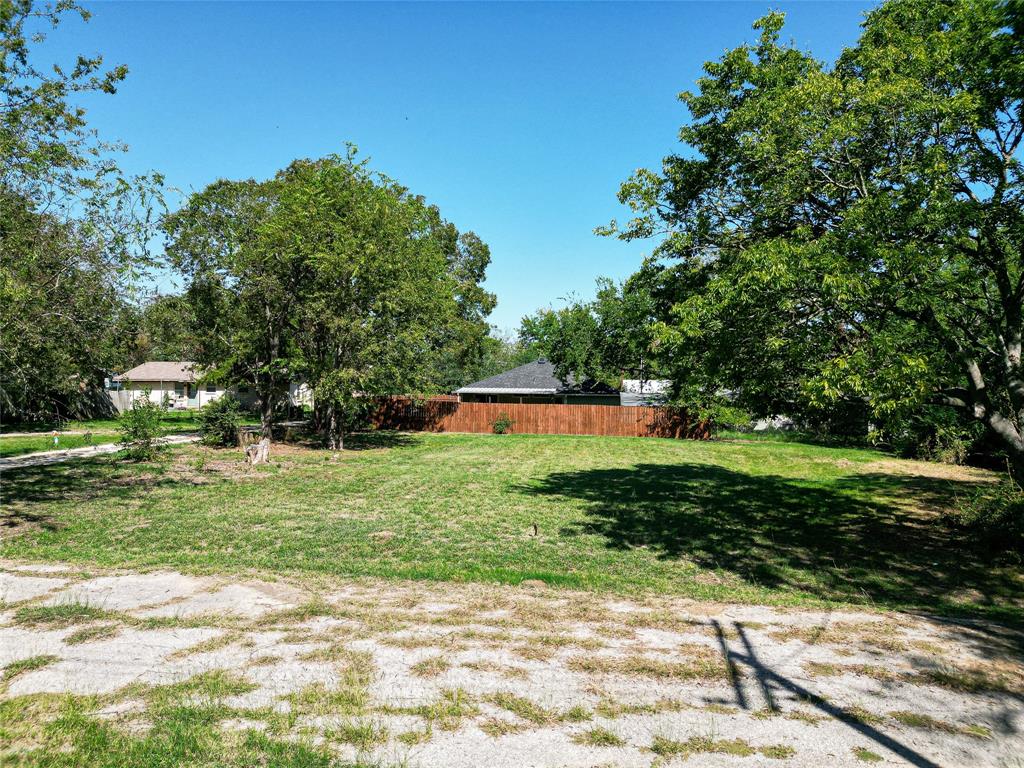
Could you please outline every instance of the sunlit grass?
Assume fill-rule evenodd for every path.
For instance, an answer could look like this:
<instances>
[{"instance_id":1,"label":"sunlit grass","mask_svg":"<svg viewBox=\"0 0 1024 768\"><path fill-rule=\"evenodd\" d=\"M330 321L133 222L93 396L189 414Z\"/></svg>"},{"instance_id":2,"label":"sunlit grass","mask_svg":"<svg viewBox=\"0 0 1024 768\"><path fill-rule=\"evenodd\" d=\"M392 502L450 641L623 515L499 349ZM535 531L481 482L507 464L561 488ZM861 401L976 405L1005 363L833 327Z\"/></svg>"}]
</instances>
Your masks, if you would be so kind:
<instances>
[{"instance_id":1,"label":"sunlit grass","mask_svg":"<svg viewBox=\"0 0 1024 768\"><path fill-rule=\"evenodd\" d=\"M900 461L875 451L780 442L704 442L655 439L512 435L375 434L350 441L357 449L340 453L275 445L269 467L248 470L240 451L176 448L154 464L129 464L108 458L5 472L2 509L8 532L0 546L0 557L120 567L170 567L192 572L261 572L300 577L306 574L517 583L529 580L599 592L676 594L694 598L785 605L847 604L985 616L1020 623L1024 580L1019 566L990 561L941 521L939 511L986 477L982 472Z\"/></svg>"}]
</instances>

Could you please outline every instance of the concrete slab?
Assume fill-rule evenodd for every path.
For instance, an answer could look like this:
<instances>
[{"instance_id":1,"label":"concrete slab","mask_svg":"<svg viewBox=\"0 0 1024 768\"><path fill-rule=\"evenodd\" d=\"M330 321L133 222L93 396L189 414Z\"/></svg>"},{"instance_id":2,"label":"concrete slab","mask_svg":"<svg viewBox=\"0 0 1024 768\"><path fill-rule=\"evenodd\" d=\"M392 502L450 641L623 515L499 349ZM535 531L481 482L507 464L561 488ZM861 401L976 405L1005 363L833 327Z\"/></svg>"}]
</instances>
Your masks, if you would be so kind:
<instances>
[{"instance_id":1,"label":"concrete slab","mask_svg":"<svg viewBox=\"0 0 1024 768\"><path fill-rule=\"evenodd\" d=\"M175 599L188 597L203 590L216 583L214 580L187 576L181 574L164 572L151 574L107 576L80 582L54 595L44 602L45 606L72 603L80 603L110 611L127 611L143 607L163 604Z\"/></svg>"},{"instance_id":2,"label":"concrete slab","mask_svg":"<svg viewBox=\"0 0 1024 768\"><path fill-rule=\"evenodd\" d=\"M147 617L192 617L210 614L223 614L253 618L259 617L270 611L293 607L299 603L277 598L261 585L230 584L216 590L193 595L180 601L136 612L136 615Z\"/></svg>"},{"instance_id":3,"label":"concrete slab","mask_svg":"<svg viewBox=\"0 0 1024 768\"><path fill-rule=\"evenodd\" d=\"M51 577L29 576L21 576L8 573L0 573L0 601L7 603L12 603L35 598L45 594L68 583L68 579Z\"/></svg>"}]
</instances>

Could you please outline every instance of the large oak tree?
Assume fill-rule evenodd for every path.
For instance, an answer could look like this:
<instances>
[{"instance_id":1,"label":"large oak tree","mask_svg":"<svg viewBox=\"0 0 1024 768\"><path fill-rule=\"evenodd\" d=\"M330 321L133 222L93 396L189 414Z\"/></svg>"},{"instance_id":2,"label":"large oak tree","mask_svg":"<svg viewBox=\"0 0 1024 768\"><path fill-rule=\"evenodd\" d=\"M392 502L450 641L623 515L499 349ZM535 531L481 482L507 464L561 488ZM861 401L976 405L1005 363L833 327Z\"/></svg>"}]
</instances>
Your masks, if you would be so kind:
<instances>
[{"instance_id":1,"label":"large oak tree","mask_svg":"<svg viewBox=\"0 0 1024 768\"><path fill-rule=\"evenodd\" d=\"M665 159L660 173L639 170L621 189L620 198L637 212L633 221L607 229L626 239L663 236L651 263L678 296L658 335L679 388L710 393L729 388L758 410L780 412L798 402L824 405L843 400L863 400L880 420L931 403L947 404L981 423L1001 445L1017 478L1024 477L1024 371L1022 361L1024 210L1021 157L1024 54L1014 9L988 0L891 0L866 15L859 40L830 65L780 40L783 17L773 13L756 23L761 38L708 63L695 91L680 95L692 118L679 132L684 150Z\"/></svg>"}]
</instances>

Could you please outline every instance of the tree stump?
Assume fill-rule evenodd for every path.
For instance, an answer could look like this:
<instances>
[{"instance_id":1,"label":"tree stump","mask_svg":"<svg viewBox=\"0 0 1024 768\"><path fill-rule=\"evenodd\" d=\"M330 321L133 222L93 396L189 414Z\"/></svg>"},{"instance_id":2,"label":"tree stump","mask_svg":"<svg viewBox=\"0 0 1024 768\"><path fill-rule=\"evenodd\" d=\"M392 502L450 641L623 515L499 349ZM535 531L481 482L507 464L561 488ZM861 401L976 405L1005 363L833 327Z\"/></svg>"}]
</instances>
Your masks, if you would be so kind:
<instances>
[{"instance_id":1,"label":"tree stump","mask_svg":"<svg viewBox=\"0 0 1024 768\"><path fill-rule=\"evenodd\" d=\"M270 439L265 437L261 440L245 448L247 463L251 466L269 462Z\"/></svg>"}]
</instances>

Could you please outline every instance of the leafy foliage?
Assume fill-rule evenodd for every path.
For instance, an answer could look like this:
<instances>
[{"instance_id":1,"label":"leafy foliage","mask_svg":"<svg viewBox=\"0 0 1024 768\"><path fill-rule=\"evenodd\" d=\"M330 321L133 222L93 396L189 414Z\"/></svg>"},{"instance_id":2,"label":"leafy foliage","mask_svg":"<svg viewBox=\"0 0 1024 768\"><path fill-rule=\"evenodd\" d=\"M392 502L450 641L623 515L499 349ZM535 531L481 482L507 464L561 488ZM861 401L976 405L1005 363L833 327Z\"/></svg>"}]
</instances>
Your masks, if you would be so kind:
<instances>
[{"instance_id":1,"label":"leafy foliage","mask_svg":"<svg viewBox=\"0 0 1024 768\"><path fill-rule=\"evenodd\" d=\"M195 314L195 308L184 295L157 295L148 298L139 306L130 305L123 309L118 323L124 360L120 367L127 369L147 361L158 360L195 360L197 355L196 339L199 322Z\"/></svg>"},{"instance_id":2,"label":"leafy foliage","mask_svg":"<svg viewBox=\"0 0 1024 768\"><path fill-rule=\"evenodd\" d=\"M983 489L967 495L949 515L949 519L955 526L963 528L970 532L974 538L982 542L995 552L1013 552L1019 557L1024 555L1024 489L1011 478L1006 478L995 490Z\"/></svg>"},{"instance_id":3,"label":"leafy foliage","mask_svg":"<svg viewBox=\"0 0 1024 768\"><path fill-rule=\"evenodd\" d=\"M494 434L502 435L511 433L515 422L506 412L501 412L493 422L492 427Z\"/></svg>"},{"instance_id":4,"label":"leafy foliage","mask_svg":"<svg viewBox=\"0 0 1024 768\"><path fill-rule=\"evenodd\" d=\"M879 423L902 419L928 402L954 407L984 426L1009 455L1018 475L1024 471L1024 374L1021 357L1024 286L1024 190L1020 157L1024 68L1020 39L1009 28L1020 8L985 0L933 3L926 0L890 0L867 15L859 41L830 66L779 40L783 17L775 12L755 23L761 38L708 63L695 91L681 94L693 120L679 131L687 152L665 158L661 172L641 171L623 185L618 196L638 214L632 221L601 230L627 239L662 236L654 258L646 267L673 301L657 327L656 342L678 388L690 398L709 397L725 388L760 413L824 412L839 404L860 405Z\"/></svg>"},{"instance_id":5,"label":"leafy foliage","mask_svg":"<svg viewBox=\"0 0 1024 768\"><path fill-rule=\"evenodd\" d=\"M598 279L596 297L592 302L572 301L567 307L557 310L545 309L523 319L520 328L520 341L525 345L535 346L555 365L556 373L563 379L602 381L617 387L623 378L651 379L657 376L659 371L654 358L653 326L657 317L656 302L650 291L646 274L640 274L619 285L607 278Z\"/></svg>"},{"instance_id":6,"label":"leafy foliage","mask_svg":"<svg viewBox=\"0 0 1024 768\"><path fill-rule=\"evenodd\" d=\"M123 412L119 420L119 431L128 457L138 461L151 460L161 448L159 439L162 434L162 421L163 409L149 399L148 393L134 401L131 408Z\"/></svg>"},{"instance_id":7,"label":"leafy foliage","mask_svg":"<svg viewBox=\"0 0 1024 768\"><path fill-rule=\"evenodd\" d=\"M438 387L441 352L456 361L477 355L486 344L487 325L482 321L493 305L493 297L478 287L490 257L486 247L473 233L460 234L437 210L390 179L371 171L351 147L348 155L296 161L269 181L218 182L192 197L183 209L167 218L168 253L189 279L187 295L205 322L197 328L197 358L226 383L253 383L260 400L264 434L268 436L278 402L285 398L290 380L303 380L311 387L316 405L315 417L331 447L340 447L343 434L360 423L373 395L429 391Z\"/></svg>"},{"instance_id":8,"label":"leafy foliage","mask_svg":"<svg viewBox=\"0 0 1024 768\"><path fill-rule=\"evenodd\" d=\"M134 178L120 171L113 156L124 147L101 141L87 125L85 110L71 101L80 94L97 93L113 94L128 72L123 65L104 70L101 56L78 56L72 66L45 65L36 60L47 29L56 27L67 13L88 19L89 13L71 1L37 7L29 0L7 0L0 9L0 247L0 408L17 419L46 419L110 409L101 391L104 374L118 362L116 322L133 279L147 263L146 248L153 212L162 205L159 174Z\"/></svg>"},{"instance_id":9,"label":"leafy foliage","mask_svg":"<svg viewBox=\"0 0 1024 768\"><path fill-rule=\"evenodd\" d=\"M238 400L230 395L226 394L202 407L198 415L199 427L202 442L207 445L232 447L238 444L238 435L244 415L241 405Z\"/></svg>"}]
</instances>

